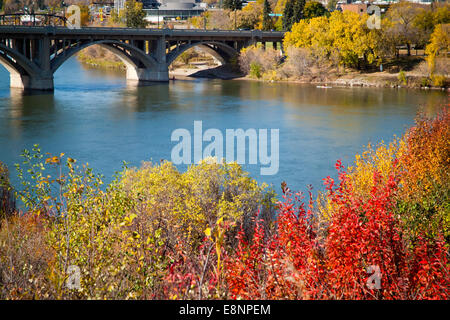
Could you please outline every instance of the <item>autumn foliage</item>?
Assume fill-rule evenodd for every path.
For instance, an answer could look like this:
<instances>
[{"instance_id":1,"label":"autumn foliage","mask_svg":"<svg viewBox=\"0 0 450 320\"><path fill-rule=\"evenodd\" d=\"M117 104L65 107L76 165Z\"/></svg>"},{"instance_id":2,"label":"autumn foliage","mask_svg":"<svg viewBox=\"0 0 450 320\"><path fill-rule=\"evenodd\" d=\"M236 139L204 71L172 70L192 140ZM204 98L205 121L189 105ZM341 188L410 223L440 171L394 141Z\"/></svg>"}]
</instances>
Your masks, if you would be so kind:
<instances>
[{"instance_id":1,"label":"autumn foliage","mask_svg":"<svg viewBox=\"0 0 450 320\"><path fill-rule=\"evenodd\" d=\"M365 162L358 157L359 165L371 171L367 172L351 168L347 173L339 160L336 164L339 179L338 183L330 177L325 178L326 194L321 198L325 203L318 212L313 210L311 200L306 211L298 195L294 195L297 201L292 201L292 194L288 191L279 204L276 235L265 239L261 226L256 226L254 239L250 244L241 240L235 257L230 258L228 280L233 298L306 299L449 299L448 229L449 223L448 199L443 193L448 193L450 118L447 110L432 121L420 116L415 127L411 128L400 142L391 144L389 153L385 146L364 156ZM404 210L403 203L431 197L430 193L437 197L432 212L419 211L423 216L412 210ZM375 287L370 276L376 272L380 274L379 288ZM383 159L371 157L378 152L392 157ZM412 215L423 221L418 229ZM420 203L416 203L415 210L421 210ZM361 175L370 175L370 181L360 182L369 178ZM358 186L362 186L365 191L358 190Z\"/></svg>"},{"instance_id":2,"label":"autumn foliage","mask_svg":"<svg viewBox=\"0 0 450 320\"><path fill-rule=\"evenodd\" d=\"M24 155L27 172L36 183L26 182L24 170L19 166L18 175L25 182L17 196L25 204L26 212L3 218L0 227L0 297L11 299L277 299L449 299L449 166L450 117L449 110L445 109L432 120L420 114L415 126L388 145L368 146L351 167L344 167L340 161L336 162L337 178L328 177L324 179L325 190L315 198L312 191L305 195L293 192L286 185L273 213L274 194L264 185L259 185L235 164L223 164L207 161L191 167L182 174L168 161L158 165L146 164L140 169L125 169L104 189L102 179L86 166L76 167L76 161L63 155L47 157L45 165L39 162L44 156L37 147ZM81 273L79 288L67 287L68 269L72 264L78 266ZM55 177L43 173L43 166L55 171Z\"/></svg>"}]
</instances>

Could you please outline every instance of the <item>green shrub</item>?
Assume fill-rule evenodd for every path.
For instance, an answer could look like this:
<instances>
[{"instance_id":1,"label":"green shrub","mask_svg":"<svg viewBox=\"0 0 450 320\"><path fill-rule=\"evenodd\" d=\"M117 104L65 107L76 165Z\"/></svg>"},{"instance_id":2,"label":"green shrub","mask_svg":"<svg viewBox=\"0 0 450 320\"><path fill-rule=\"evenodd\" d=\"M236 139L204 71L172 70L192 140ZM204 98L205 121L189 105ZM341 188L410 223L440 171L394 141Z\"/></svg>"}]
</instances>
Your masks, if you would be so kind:
<instances>
[{"instance_id":1,"label":"green shrub","mask_svg":"<svg viewBox=\"0 0 450 320\"><path fill-rule=\"evenodd\" d=\"M430 86L430 79L426 77L423 77L421 80L420 86L421 85L422 87L426 87Z\"/></svg>"},{"instance_id":2,"label":"green shrub","mask_svg":"<svg viewBox=\"0 0 450 320\"><path fill-rule=\"evenodd\" d=\"M398 75L398 79L399 83L403 85L407 85L407 81L405 72L404 71L400 71Z\"/></svg>"},{"instance_id":3,"label":"green shrub","mask_svg":"<svg viewBox=\"0 0 450 320\"><path fill-rule=\"evenodd\" d=\"M260 64L253 62L250 65L250 76L257 79L261 78L262 74L262 68Z\"/></svg>"}]
</instances>

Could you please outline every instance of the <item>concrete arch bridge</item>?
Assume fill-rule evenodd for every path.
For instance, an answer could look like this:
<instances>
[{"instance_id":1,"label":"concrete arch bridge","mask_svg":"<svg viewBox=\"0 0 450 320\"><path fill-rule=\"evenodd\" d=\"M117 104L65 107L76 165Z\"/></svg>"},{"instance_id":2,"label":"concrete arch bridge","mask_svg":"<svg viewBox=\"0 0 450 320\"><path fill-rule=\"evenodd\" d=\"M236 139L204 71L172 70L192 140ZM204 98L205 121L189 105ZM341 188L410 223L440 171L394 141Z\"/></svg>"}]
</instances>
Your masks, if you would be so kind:
<instances>
[{"instance_id":1,"label":"concrete arch bridge","mask_svg":"<svg viewBox=\"0 0 450 320\"><path fill-rule=\"evenodd\" d=\"M180 54L192 47L198 46L225 64L236 56L241 49L258 42L266 43L272 41L274 48L281 48L284 32L263 32L258 30L244 31L209 30L134 29L124 28L92 28L70 29L62 27L45 26L41 27L13 26L0 26L0 62L10 73L10 86L26 89L47 90L54 90L53 76L57 69L68 59L81 50L92 45L100 45L117 55L127 66L127 79L141 82L150 81L169 81L168 67Z\"/></svg>"}]
</instances>

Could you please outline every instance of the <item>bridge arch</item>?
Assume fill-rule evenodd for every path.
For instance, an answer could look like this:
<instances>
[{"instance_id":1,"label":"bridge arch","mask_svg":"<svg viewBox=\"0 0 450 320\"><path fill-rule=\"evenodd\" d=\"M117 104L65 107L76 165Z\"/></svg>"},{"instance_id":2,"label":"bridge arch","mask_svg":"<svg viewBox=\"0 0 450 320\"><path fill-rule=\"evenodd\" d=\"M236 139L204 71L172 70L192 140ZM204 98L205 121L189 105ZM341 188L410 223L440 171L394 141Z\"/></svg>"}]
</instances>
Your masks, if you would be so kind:
<instances>
[{"instance_id":1,"label":"bridge arch","mask_svg":"<svg viewBox=\"0 0 450 320\"><path fill-rule=\"evenodd\" d=\"M238 51L234 48L225 43L216 41L200 41L196 42L192 42L181 45L177 47L168 53L166 60L167 66L169 66L184 52L189 49L194 47L198 47L202 50L210 54L217 59L223 64L227 63L232 58L237 55L238 55Z\"/></svg>"},{"instance_id":2,"label":"bridge arch","mask_svg":"<svg viewBox=\"0 0 450 320\"><path fill-rule=\"evenodd\" d=\"M52 75L42 71L38 65L33 61L32 61L15 49L8 46L4 43L0 43L0 63L6 68L10 75L10 86L13 87L25 89L31 87L37 89L42 89L46 90L53 87L53 79Z\"/></svg>"},{"instance_id":3,"label":"bridge arch","mask_svg":"<svg viewBox=\"0 0 450 320\"><path fill-rule=\"evenodd\" d=\"M137 47L121 41L115 40L97 40L95 41L91 41L80 43L69 44L67 47L59 49L51 60L51 67L52 73L56 72L59 67L67 60L80 51L93 45L99 45L113 53L120 59L122 60L128 69L149 68L147 69L156 68L158 64L156 60Z\"/></svg>"},{"instance_id":4,"label":"bridge arch","mask_svg":"<svg viewBox=\"0 0 450 320\"><path fill-rule=\"evenodd\" d=\"M1 43L0 44L0 63L9 71L11 75L17 74L20 75L24 75L33 76L39 72L39 68L32 62L26 57L17 51Z\"/></svg>"}]
</instances>

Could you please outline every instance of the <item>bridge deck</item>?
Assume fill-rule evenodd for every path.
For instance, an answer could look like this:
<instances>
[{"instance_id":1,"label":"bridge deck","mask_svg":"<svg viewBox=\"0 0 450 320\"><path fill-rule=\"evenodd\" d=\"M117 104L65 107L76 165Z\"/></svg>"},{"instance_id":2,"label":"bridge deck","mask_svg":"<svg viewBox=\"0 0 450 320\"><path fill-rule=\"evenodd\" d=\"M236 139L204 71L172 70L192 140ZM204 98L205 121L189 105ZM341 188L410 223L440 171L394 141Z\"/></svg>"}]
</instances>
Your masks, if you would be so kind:
<instances>
[{"instance_id":1,"label":"bridge deck","mask_svg":"<svg viewBox=\"0 0 450 320\"><path fill-rule=\"evenodd\" d=\"M0 26L0 36L13 38L18 37L23 38L25 33L29 38L40 37L44 35L50 36L56 38L88 38L92 39L117 38L124 37L128 39L151 39L158 38L162 36L175 40L202 39L212 39L233 41L234 40L256 39L259 41L274 42L278 42L282 40L284 36L284 32L274 31L248 30L211 30L189 29L147 29L119 28L86 27L78 29L71 29L63 27L43 26Z\"/></svg>"}]
</instances>

